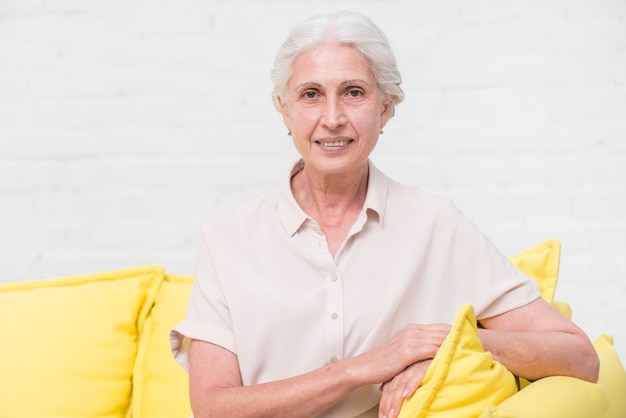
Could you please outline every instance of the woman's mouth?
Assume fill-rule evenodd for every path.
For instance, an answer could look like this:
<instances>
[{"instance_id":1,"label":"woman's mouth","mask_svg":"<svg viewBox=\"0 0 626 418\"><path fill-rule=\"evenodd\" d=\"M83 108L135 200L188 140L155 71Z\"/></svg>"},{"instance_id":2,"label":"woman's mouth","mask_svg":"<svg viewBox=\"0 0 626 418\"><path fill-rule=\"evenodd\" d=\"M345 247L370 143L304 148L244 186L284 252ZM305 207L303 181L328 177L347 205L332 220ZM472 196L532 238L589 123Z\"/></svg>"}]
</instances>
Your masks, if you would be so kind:
<instances>
[{"instance_id":1,"label":"woman's mouth","mask_svg":"<svg viewBox=\"0 0 626 418\"><path fill-rule=\"evenodd\" d=\"M340 140L322 140L314 141L319 145L324 148L333 149L337 149L342 148L354 141L350 139L342 139Z\"/></svg>"}]
</instances>

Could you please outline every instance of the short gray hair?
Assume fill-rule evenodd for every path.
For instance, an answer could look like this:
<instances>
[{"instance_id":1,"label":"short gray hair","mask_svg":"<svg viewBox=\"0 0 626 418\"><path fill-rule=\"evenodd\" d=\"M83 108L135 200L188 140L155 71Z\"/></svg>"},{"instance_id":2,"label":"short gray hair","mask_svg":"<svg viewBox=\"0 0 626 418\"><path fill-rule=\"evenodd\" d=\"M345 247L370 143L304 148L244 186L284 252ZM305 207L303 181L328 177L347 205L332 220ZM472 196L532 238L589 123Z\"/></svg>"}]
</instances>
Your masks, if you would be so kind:
<instances>
[{"instance_id":1,"label":"short gray hair","mask_svg":"<svg viewBox=\"0 0 626 418\"><path fill-rule=\"evenodd\" d=\"M390 104L389 117L393 116L395 107L404 99L404 93L400 87L401 81L401 76L397 68L396 60L386 36L379 27L375 25L371 19L361 13L347 12L343 11L326 15L314 16L294 28L277 53L271 73L271 78L274 85L272 96L275 107L280 111L279 97L284 101L287 93L287 87L288 81L291 76L292 65L297 56L325 42L329 42L350 45L357 49L369 62L375 78L382 93Z\"/></svg>"}]
</instances>

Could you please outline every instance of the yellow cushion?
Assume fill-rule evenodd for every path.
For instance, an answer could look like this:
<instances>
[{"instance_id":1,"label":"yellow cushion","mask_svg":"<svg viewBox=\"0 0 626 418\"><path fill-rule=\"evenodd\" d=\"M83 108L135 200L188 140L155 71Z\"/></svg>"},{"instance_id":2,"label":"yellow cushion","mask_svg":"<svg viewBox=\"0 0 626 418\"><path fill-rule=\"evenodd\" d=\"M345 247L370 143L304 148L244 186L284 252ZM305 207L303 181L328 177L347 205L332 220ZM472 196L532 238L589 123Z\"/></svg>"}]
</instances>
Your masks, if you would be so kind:
<instances>
[{"instance_id":1,"label":"yellow cushion","mask_svg":"<svg viewBox=\"0 0 626 418\"><path fill-rule=\"evenodd\" d=\"M69 418L123 418L128 416L132 386L132 374L139 332L163 274L162 269L156 265L132 269L64 278L12 283L0 285L0 334L3 342L0 346L0 357L4 359L0 376L0 418L26 417Z\"/></svg>"},{"instance_id":2,"label":"yellow cushion","mask_svg":"<svg viewBox=\"0 0 626 418\"><path fill-rule=\"evenodd\" d=\"M476 417L487 405L499 403L516 392L517 388L514 376L501 364L493 360L491 354L484 351L478 336L476 319L471 305L464 305L458 313L450 333L440 348L428 369L422 384L411 397L406 399L400 411L399 418L415 418L432 417L443 418Z\"/></svg>"},{"instance_id":3,"label":"yellow cushion","mask_svg":"<svg viewBox=\"0 0 626 418\"><path fill-rule=\"evenodd\" d=\"M558 279L561 245L559 240L555 239L550 239L532 247L529 249L509 259L518 269L537 282L543 299L552 304L553 303Z\"/></svg>"},{"instance_id":4,"label":"yellow cushion","mask_svg":"<svg viewBox=\"0 0 626 418\"><path fill-rule=\"evenodd\" d=\"M600 359L600 373L598 383L594 384L581 380L569 377L559 376L547 377L534 382L497 406L489 406L481 413L480 418L528 418L557 417L580 418L600 417L605 418L616 418L623 417L626 410L626 373L613 346L611 337L603 335L593 343Z\"/></svg>"},{"instance_id":5,"label":"yellow cushion","mask_svg":"<svg viewBox=\"0 0 626 418\"><path fill-rule=\"evenodd\" d=\"M133 418L188 418L192 412L189 404L188 375L174 360L170 352L168 335L171 328L177 323L184 319L187 304L193 281L193 276L166 275L157 296L152 310L145 323L140 340L133 380L134 387L133 398Z\"/></svg>"}]
</instances>

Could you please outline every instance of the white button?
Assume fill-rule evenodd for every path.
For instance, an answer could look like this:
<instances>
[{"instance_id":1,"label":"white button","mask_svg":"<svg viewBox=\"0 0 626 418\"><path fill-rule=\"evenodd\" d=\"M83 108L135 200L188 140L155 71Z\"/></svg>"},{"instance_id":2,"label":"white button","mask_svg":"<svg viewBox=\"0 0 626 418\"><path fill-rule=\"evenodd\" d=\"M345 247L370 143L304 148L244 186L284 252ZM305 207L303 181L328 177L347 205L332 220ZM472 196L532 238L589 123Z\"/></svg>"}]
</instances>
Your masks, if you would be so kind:
<instances>
[{"instance_id":1,"label":"white button","mask_svg":"<svg viewBox=\"0 0 626 418\"><path fill-rule=\"evenodd\" d=\"M332 274L330 278L331 282L336 282L337 280L338 279L336 274Z\"/></svg>"},{"instance_id":2,"label":"white button","mask_svg":"<svg viewBox=\"0 0 626 418\"><path fill-rule=\"evenodd\" d=\"M339 360L339 358L335 355L336 356L332 356L331 361L333 363L338 362Z\"/></svg>"},{"instance_id":3,"label":"white button","mask_svg":"<svg viewBox=\"0 0 626 418\"><path fill-rule=\"evenodd\" d=\"M334 320L336 320L338 317L339 316L337 312L335 312L331 314L331 318Z\"/></svg>"}]
</instances>

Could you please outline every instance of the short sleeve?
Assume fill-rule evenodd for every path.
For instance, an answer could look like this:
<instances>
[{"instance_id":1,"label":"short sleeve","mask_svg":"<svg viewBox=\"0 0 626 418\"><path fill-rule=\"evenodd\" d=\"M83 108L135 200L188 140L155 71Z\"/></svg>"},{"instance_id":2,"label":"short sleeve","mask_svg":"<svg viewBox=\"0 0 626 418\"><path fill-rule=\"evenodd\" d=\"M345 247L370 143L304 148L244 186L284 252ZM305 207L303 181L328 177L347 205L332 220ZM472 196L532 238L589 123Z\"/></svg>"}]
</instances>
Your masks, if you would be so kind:
<instances>
[{"instance_id":1,"label":"short sleeve","mask_svg":"<svg viewBox=\"0 0 626 418\"><path fill-rule=\"evenodd\" d=\"M208 220L203 226L201 235L197 247L196 276L189 300L185 319L174 327L170 333L170 347L175 360L186 370L188 371L190 342L194 339L209 342L220 346L232 352L236 352L229 308L220 283L211 254L210 246L207 239L211 231L211 224Z\"/></svg>"},{"instance_id":2,"label":"short sleeve","mask_svg":"<svg viewBox=\"0 0 626 418\"><path fill-rule=\"evenodd\" d=\"M455 254L455 263L468 269L464 276L470 276L470 287L466 289L468 294L472 296L477 319L481 319L495 316L525 305L539 298L540 293L536 283L513 265L510 261L477 226L465 217L453 204L452 206L456 212L456 230L454 234L452 254ZM457 275L462 278L463 272L458 270Z\"/></svg>"}]
</instances>

